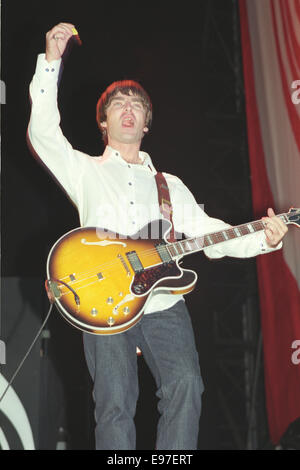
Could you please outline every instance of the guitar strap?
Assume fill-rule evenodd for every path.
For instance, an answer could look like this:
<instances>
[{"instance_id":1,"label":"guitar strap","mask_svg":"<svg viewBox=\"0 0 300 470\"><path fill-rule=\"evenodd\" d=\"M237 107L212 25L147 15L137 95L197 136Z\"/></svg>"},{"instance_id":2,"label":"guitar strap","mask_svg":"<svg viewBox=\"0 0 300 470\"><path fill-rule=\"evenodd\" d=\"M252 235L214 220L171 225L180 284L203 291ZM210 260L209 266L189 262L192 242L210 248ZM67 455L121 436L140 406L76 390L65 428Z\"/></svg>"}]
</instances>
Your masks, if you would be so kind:
<instances>
[{"instance_id":1,"label":"guitar strap","mask_svg":"<svg viewBox=\"0 0 300 470\"><path fill-rule=\"evenodd\" d=\"M168 241L172 242L176 241L173 223L172 216L172 207L169 190L167 182L164 176L161 172L157 172L155 176L157 186L158 194L158 199L160 210L164 218L168 220L172 223L172 227L170 232L168 235Z\"/></svg>"}]
</instances>

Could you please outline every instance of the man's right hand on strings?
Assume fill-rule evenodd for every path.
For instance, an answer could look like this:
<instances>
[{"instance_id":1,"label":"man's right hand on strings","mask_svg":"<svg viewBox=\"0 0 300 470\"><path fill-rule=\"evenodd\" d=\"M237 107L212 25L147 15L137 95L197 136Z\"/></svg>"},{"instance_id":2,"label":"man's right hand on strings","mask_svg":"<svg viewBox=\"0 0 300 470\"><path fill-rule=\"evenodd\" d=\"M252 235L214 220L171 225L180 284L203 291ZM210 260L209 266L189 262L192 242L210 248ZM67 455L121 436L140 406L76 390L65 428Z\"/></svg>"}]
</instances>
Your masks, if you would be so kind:
<instances>
[{"instance_id":1,"label":"man's right hand on strings","mask_svg":"<svg viewBox=\"0 0 300 470\"><path fill-rule=\"evenodd\" d=\"M47 32L46 37L46 59L49 63L54 60L57 60L61 58L66 48L68 41L72 37L73 33L72 28L76 28L73 24L67 23L62 22L55 26L49 31Z\"/></svg>"}]
</instances>

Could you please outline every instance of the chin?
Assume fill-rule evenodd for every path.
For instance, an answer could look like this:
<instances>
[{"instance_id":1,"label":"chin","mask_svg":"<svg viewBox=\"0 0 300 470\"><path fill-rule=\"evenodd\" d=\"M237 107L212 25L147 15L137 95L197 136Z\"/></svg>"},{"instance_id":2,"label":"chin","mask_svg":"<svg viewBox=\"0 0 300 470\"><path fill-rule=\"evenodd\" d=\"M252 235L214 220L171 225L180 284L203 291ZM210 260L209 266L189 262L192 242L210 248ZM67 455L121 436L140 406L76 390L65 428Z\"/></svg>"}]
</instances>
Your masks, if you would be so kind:
<instances>
[{"instance_id":1,"label":"chin","mask_svg":"<svg viewBox=\"0 0 300 470\"><path fill-rule=\"evenodd\" d=\"M141 137L139 136L134 135L130 135L126 134L128 135L124 135L121 137L121 141L124 143L137 143L141 141Z\"/></svg>"}]
</instances>

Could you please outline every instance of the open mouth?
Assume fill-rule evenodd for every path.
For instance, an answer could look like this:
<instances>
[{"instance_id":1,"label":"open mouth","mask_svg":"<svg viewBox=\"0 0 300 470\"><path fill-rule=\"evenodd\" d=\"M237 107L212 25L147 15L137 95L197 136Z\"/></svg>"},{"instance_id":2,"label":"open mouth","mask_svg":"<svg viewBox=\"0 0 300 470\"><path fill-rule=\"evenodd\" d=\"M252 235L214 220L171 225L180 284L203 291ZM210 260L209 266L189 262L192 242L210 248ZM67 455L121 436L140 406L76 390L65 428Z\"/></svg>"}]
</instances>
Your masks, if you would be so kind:
<instances>
[{"instance_id":1,"label":"open mouth","mask_svg":"<svg viewBox=\"0 0 300 470\"><path fill-rule=\"evenodd\" d=\"M134 119L132 117L128 116L126 117L122 120L122 127L130 128L134 127Z\"/></svg>"}]
</instances>

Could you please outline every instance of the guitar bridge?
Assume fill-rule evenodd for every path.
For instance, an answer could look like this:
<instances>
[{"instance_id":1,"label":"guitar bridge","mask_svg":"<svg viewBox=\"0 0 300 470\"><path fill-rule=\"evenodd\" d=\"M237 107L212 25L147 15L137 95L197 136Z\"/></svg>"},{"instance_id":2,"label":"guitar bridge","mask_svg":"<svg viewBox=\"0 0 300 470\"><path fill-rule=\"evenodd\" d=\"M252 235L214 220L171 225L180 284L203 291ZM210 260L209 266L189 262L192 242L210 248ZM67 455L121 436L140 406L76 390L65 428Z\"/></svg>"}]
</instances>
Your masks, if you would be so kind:
<instances>
[{"instance_id":1,"label":"guitar bridge","mask_svg":"<svg viewBox=\"0 0 300 470\"><path fill-rule=\"evenodd\" d=\"M119 258L125 270L128 277L132 276L131 275L131 273L124 259L121 254L118 254L118 258Z\"/></svg>"}]
</instances>

